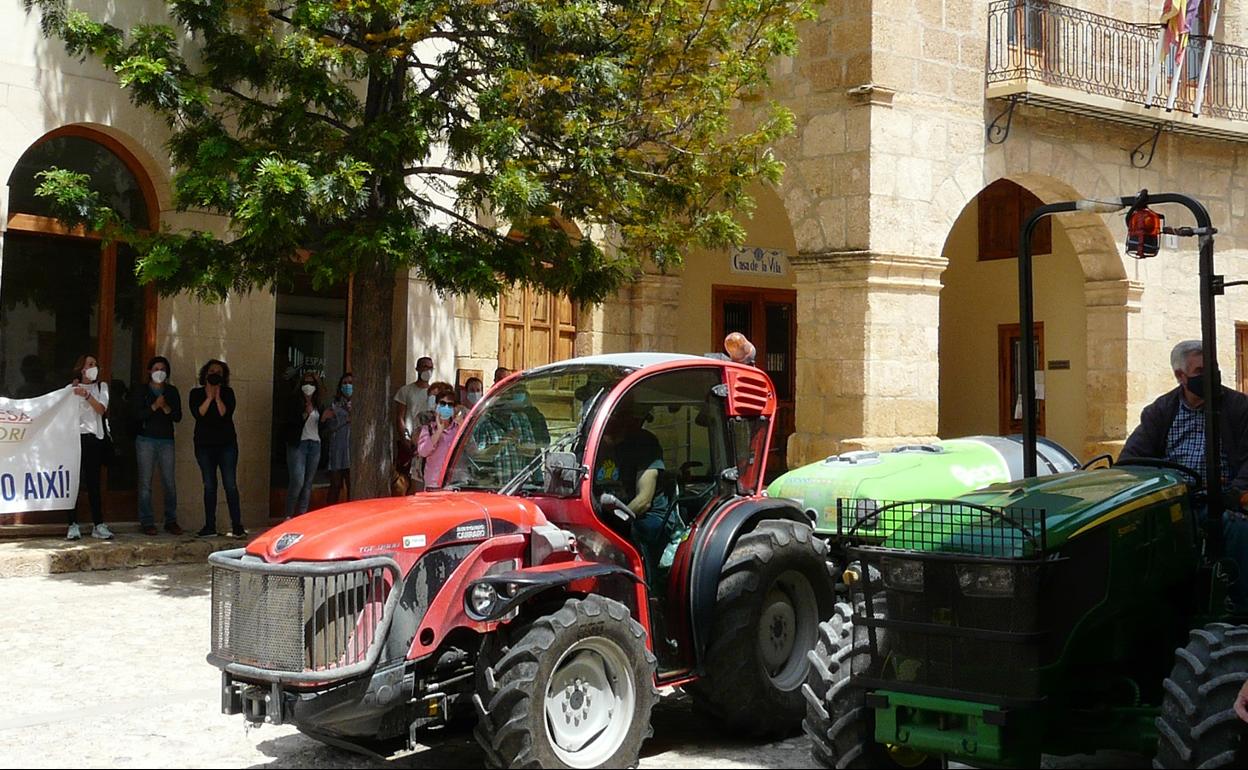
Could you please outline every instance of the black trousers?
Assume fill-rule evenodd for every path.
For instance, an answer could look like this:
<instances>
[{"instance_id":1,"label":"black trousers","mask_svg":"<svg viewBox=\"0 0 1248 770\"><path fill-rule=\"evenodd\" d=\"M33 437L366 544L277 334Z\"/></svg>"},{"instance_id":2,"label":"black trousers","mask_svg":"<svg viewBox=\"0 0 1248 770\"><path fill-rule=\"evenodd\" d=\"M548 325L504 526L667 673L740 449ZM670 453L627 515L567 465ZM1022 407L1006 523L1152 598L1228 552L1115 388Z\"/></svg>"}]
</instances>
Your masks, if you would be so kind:
<instances>
[{"instance_id":1,"label":"black trousers","mask_svg":"<svg viewBox=\"0 0 1248 770\"><path fill-rule=\"evenodd\" d=\"M92 519L95 524L103 524L101 473L104 463L104 441L92 434L80 434L81 444L80 494L85 490L90 504ZM76 507L69 510L68 524L77 523Z\"/></svg>"}]
</instances>

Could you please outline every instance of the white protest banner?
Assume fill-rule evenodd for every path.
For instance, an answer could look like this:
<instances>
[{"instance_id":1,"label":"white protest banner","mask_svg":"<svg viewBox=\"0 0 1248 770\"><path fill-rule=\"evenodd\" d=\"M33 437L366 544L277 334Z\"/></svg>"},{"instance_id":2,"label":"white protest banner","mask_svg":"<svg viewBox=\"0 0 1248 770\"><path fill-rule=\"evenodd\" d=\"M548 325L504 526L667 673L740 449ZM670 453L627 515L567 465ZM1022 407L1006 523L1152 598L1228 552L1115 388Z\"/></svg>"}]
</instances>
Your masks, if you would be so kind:
<instances>
[{"instance_id":1,"label":"white protest banner","mask_svg":"<svg viewBox=\"0 0 1248 770\"><path fill-rule=\"evenodd\" d=\"M0 398L0 513L67 509L73 507L78 495L81 449L78 423L80 398L73 395L72 385L34 399L16 399Z\"/></svg>"}]
</instances>

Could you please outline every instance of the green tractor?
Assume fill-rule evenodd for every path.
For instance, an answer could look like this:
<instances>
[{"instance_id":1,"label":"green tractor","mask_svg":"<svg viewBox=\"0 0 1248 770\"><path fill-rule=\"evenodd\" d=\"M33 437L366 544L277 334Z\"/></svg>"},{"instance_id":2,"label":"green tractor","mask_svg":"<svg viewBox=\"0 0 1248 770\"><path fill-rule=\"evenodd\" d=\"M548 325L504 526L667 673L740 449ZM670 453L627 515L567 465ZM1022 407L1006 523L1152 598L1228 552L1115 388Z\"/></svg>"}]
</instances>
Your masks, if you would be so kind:
<instances>
[{"instance_id":1,"label":"green tractor","mask_svg":"<svg viewBox=\"0 0 1248 770\"><path fill-rule=\"evenodd\" d=\"M839 535L848 545L848 598L821 627L805 692L809 708L805 725L816 761L829 767L934 767L952 761L986 767L1038 767L1042 754L1069 755L1113 749L1154 755L1154 767L1246 767L1242 725L1233 711L1234 697L1248 675L1248 627L1231 624L1225 596L1238 571L1223 553L1221 519L1203 512L1223 510L1222 480L1164 460L1145 460L1036 478L1034 450L1025 477L945 500L874 501L872 516L856 519L857 500L838 502ZM1203 205L1182 195L1151 196L1151 203L1182 203L1196 216L1197 227L1165 230L1199 238L1206 411L1206 467L1221 467L1213 299L1227 284L1213 273L1213 229ZM1041 207L1027 220L1019 262L1021 328L1032 327L1029 236L1038 218L1061 211L1100 210L1104 204L1083 201ZM1128 246L1144 251L1159 233L1147 231L1150 197L1145 191L1120 203L1130 208ZM1024 374L1024 444L1036 447L1033 378ZM882 518L899 523L884 540L856 535ZM1033 361L1028 335L1024 335L1022 361Z\"/></svg>"}]
</instances>

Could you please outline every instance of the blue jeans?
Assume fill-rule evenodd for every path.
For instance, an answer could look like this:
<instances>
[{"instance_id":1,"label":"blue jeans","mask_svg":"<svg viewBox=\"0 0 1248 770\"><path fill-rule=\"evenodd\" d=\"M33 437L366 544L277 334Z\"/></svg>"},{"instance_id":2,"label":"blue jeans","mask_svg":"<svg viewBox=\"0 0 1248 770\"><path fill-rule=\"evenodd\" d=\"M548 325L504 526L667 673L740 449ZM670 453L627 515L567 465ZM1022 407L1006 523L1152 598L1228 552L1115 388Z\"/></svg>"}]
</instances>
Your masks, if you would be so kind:
<instances>
[{"instance_id":1,"label":"blue jeans","mask_svg":"<svg viewBox=\"0 0 1248 770\"><path fill-rule=\"evenodd\" d=\"M305 513L308 509L311 492L321 453L321 441L306 439L295 445L287 445L287 459L289 478L289 483L285 509L287 518Z\"/></svg>"},{"instance_id":2,"label":"blue jeans","mask_svg":"<svg viewBox=\"0 0 1248 770\"><path fill-rule=\"evenodd\" d=\"M242 528L240 500L236 479L238 456L238 449L236 445L228 446L196 446L196 456L202 475L204 486L205 528L215 530L215 523L217 483L217 471L220 471L222 486L224 487L232 525L237 528Z\"/></svg>"},{"instance_id":3,"label":"blue jeans","mask_svg":"<svg viewBox=\"0 0 1248 770\"><path fill-rule=\"evenodd\" d=\"M164 497L164 520L166 525L176 524L176 511L177 505L174 462L175 454L174 442L170 440L153 439L137 435L135 442L138 478L137 478L139 519L141 526L154 526L154 514L152 508L152 476L158 462Z\"/></svg>"}]
</instances>

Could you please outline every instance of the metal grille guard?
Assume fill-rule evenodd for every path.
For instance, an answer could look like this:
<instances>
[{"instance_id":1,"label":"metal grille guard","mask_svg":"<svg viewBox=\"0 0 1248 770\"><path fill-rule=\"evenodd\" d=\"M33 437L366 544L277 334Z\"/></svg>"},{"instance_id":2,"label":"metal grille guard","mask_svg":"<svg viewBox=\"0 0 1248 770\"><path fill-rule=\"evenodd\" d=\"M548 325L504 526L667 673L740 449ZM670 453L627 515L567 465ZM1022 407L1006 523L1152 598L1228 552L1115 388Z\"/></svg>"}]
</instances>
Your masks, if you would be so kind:
<instances>
[{"instance_id":1,"label":"metal grille guard","mask_svg":"<svg viewBox=\"0 0 1248 770\"><path fill-rule=\"evenodd\" d=\"M213 568L212 625L212 650L206 660L230 675L269 682L300 684L336 682L365 673L376 664L402 590L399 564L387 555L345 561L274 564L246 558L244 548L212 553L208 559ZM377 611L378 589L373 583L388 572L393 580L385 589L385 603ZM238 657L264 657L272 664L266 667L239 662ZM361 658L358 652L361 633L367 638L367 649ZM355 662L337 665L339 658L358 658ZM244 585L248 578L259 582L255 587ZM240 650L251 642L252 650Z\"/></svg>"}]
</instances>

